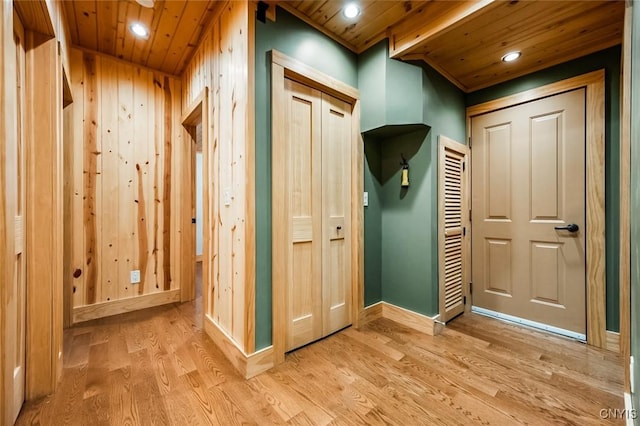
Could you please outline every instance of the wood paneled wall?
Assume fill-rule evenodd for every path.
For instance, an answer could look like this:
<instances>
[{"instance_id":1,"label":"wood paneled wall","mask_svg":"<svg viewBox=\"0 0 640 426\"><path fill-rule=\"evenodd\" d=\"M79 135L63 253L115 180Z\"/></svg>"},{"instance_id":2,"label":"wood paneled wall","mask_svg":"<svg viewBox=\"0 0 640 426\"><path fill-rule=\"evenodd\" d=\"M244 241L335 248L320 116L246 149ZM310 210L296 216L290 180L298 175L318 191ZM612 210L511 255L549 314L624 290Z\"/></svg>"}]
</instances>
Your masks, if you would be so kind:
<instances>
[{"instance_id":1,"label":"wood paneled wall","mask_svg":"<svg viewBox=\"0 0 640 426\"><path fill-rule=\"evenodd\" d=\"M253 2L231 2L225 4L214 19L183 76L183 109L188 112L202 95L204 90L208 90L208 137L203 141L204 199L205 207L204 212L205 240L203 246L203 291L207 292L205 311L206 319L233 339L235 345L246 354L254 353L255 343L255 212L253 99L254 95Z\"/></svg>"},{"instance_id":2,"label":"wood paneled wall","mask_svg":"<svg viewBox=\"0 0 640 426\"><path fill-rule=\"evenodd\" d=\"M7 192L6 169L8 165L7 149L12 143L11 133L14 128L10 114L15 108L11 98L8 93L11 82L15 81L15 67L12 72L9 67L11 58L15 57L11 54L13 43L13 9L10 2L0 2L0 159L0 283L0 343L0 423L9 424L14 420L8 418L10 409L5 402L6 396L14 394L8 386L12 386L12 378L4 363L8 337L4 326L12 319L6 318L8 299L8 286L4 283L11 283L14 264L14 256L9 255L15 252L13 234L15 221L7 205Z\"/></svg>"},{"instance_id":3,"label":"wood paneled wall","mask_svg":"<svg viewBox=\"0 0 640 426\"><path fill-rule=\"evenodd\" d=\"M73 322L80 321L179 300L180 296L180 177L183 160L181 156L181 83L178 79L96 53L72 49L70 54L73 99L72 112L73 133L66 138L73 170L70 182L72 193L71 210L67 216L73 238L70 260L72 276L66 278L73 300ZM141 270L141 283L130 284L131 270Z\"/></svg>"},{"instance_id":4,"label":"wood paneled wall","mask_svg":"<svg viewBox=\"0 0 640 426\"><path fill-rule=\"evenodd\" d=\"M54 389L62 371L63 322L62 317L63 216L62 193L62 66L56 39L39 33L27 32L26 75L26 108L25 137L27 192L26 204L27 327L26 384L27 400L48 394Z\"/></svg>"},{"instance_id":5,"label":"wood paneled wall","mask_svg":"<svg viewBox=\"0 0 640 426\"><path fill-rule=\"evenodd\" d=\"M17 2L3 1L0 5L0 99L0 203L0 218L2 231L0 237L0 293L2 297L0 328L0 359L6 360L5 350L13 350L15 345L4 346L6 320L15 321L4 317L9 296L6 291L13 279L14 236L21 231L25 232L26 294L26 399L32 399L53 391L62 369L62 266L63 262L62 235L63 212L62 207L62 154L63 54L64 42L56 38L64 26L58 14L60 1ZM25 103L23 132L25 167L23 171L16 171L17 111L16 66L13 42L13 5L20 12L20 4L33 11L36 15L21 15L26 30L26 68L23 75ZM26 181L26 211L23 229L17 229L15 198L16 185L15 178L17 172L24 173ZM7 371L4 363L1 370L2 384L0 388L0 422L7 424L5 398L12 371ZM50 30L45 34L31 30L42 24ZM6 180L8 176L14 176L11 181Z\"/></svg>"}]
</instances>

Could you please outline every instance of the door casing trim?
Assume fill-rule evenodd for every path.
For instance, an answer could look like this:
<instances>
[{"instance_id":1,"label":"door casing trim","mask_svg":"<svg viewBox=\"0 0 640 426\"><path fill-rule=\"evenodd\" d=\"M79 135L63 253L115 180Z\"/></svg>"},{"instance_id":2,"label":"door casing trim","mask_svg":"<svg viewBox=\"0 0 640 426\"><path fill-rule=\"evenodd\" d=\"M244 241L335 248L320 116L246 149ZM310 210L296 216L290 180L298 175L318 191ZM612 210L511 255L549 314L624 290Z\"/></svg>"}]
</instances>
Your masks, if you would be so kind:
<instances>
[{"instance_id":1,"label":"door casing trim","mask_svg":"<svg viewBox=\"0 0 640 426\"><path fill-rule=\"evenodd\" d=\"M473 106L467 108L467 136L471 137L471 118L490 112L581 88L586 89L586 115L585 119L586 133L586 299L586 317L587 344L601 348L607 348L606 317L606 273L605 190L605 70L601 69L596 71L539 87ZM469 312L471 303L466 308ZM474 154L471 148L470 157Z\"/></svg>"}]
</instances>

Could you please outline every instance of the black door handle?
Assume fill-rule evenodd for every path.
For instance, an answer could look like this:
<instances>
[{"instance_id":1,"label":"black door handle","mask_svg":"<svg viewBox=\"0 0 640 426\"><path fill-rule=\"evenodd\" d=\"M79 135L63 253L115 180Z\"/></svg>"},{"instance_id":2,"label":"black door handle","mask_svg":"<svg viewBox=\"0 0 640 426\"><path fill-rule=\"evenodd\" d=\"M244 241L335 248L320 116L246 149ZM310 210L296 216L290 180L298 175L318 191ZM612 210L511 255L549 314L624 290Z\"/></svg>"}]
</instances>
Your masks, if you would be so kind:
<instances>
[{"instance_id":1,"label":"black door handle","mask_svg":"<svg viewBox=\"0 0 640 426\"><path fill-rule=\"evenodd\" d=\"M573 233L578 232L579 228L580 227L576 224L568 224L570 225L562 226L558 226L553 229L558 230L565 230Z\"/></svg>"}]
</instances>

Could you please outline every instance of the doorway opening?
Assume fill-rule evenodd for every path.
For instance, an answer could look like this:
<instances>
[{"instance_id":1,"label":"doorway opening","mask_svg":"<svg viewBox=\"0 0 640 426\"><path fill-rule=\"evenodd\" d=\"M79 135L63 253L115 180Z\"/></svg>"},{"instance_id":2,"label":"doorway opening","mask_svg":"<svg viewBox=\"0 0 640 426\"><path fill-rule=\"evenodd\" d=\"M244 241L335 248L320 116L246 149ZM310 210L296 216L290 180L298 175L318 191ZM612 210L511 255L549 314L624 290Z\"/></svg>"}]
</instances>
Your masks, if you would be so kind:
<instances>
[{"instance_id":1,"label":"doorway opening","mask_svg":"<svg viewBox=\"0 0 640 426\"><path fill-rule=\"evenodd\" d=\"M182 302L188 301L202 296L204 237L204 183L203 179L204 173L203 146L204 136L203 113L204 109L202 99L186 112L187 113L182 122L185 132L185 141L183 145L184 171L182 178L182 196L181 223L183 243L182 247L181 266L183 279L182 290Z\"/></svg>"},{"instance_id":2,"label":"doorway opening","mask_svg":"<svg viewBox=\"0 0 640 426\"><path fill-rule=\"evenodd\" d=\"M202 296L202 271L203 249L203 157L202 122L201 118L195 128L196 134L194 157L194 179L195 203L195 213L194 215L195 221L195 297L198 298Z\"/></svg>"}]
</instances>

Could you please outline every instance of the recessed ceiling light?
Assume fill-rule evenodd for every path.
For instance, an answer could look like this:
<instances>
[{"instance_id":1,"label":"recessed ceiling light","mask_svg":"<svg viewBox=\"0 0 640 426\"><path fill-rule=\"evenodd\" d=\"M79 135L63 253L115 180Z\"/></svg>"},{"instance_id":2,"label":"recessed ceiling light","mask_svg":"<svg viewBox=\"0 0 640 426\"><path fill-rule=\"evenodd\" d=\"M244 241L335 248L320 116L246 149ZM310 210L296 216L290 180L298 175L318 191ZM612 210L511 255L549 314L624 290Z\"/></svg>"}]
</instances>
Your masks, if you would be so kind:
<instances>
[{"instance_id":1,"label":"recessed ceiling light","mask_svg":"<svg viewBox=\"0 0 640 426\"><path fill-rule=\"evenodd\" d=\"M137 36L141 38L147 39L149 35L149 32L147 28L143 25L141 23L135 22L130 25L130 30Z\"/></svg>"},{"instance_id":2,"label":"recessed ceiling light","mask_svg":"<svg viewBox=\"0 0 640 426\"><path fill-rule=\"evenodd\" d=\"M506 54L502 57L502 61L505 62L511 62L516 60L521 57L521 52L519 51L514 51Z\"/></svg>"},{"instance_id":3,"label":"recessed ceiling light","mask_svg":"<svg viewBox=\"0 0 640 426\"><path fill-rule=\"evenodd\" d=\"M153 8L154 6L154 0L136 0L137 3L142 6L148 8Z\"/></svg>"},{"instance_id":4,"label":"recessed ceiling light","mask_svg":"<svg viewBox=\"0 0 640 426\"><path fill-rule=\"evenodd\" d=\"M357 4L353 3L349 3L344 7L343 12L344 16L349 19L352 19L356 17L360 14L360 9Z\"/></svg>"}]
</instances>

